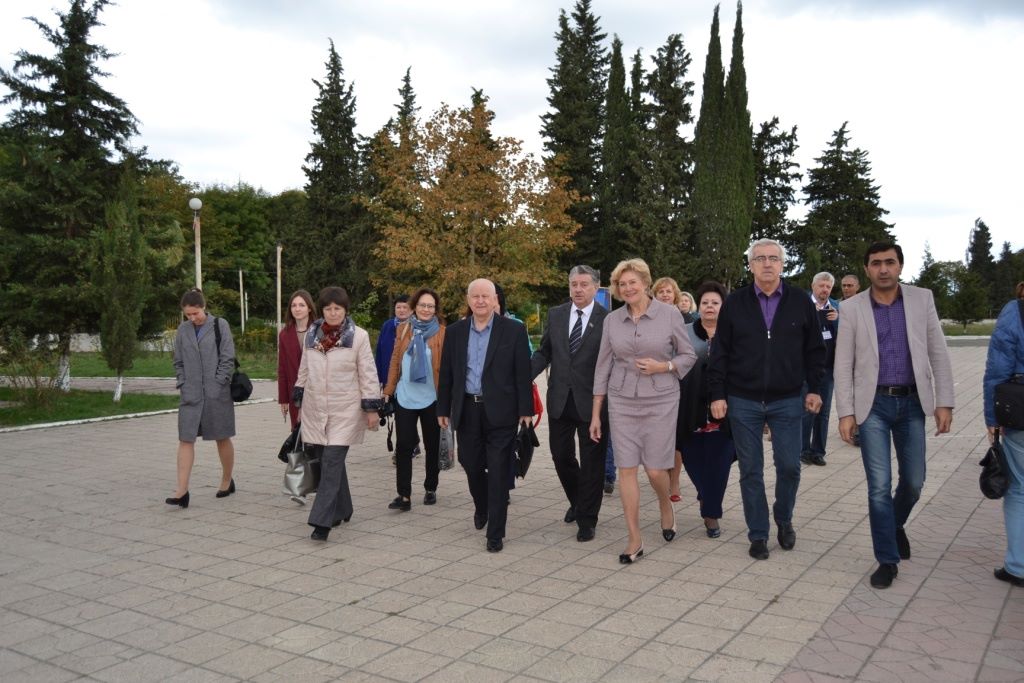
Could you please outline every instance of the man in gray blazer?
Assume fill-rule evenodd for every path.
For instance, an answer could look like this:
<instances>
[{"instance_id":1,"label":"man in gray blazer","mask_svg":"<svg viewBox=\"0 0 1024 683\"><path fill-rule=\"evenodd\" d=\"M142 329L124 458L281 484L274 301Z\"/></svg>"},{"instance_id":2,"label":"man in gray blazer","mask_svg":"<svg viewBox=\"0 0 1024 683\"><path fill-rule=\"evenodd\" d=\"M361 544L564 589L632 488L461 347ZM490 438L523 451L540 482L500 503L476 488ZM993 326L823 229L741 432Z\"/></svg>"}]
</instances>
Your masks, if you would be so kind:
<instances>
[{"instance_id":1,"label":"man in gray blazer","mask_svg":"<svg viewBox=\"0 0 1024 683\"><path fill-rule=\"evenodd\" d=\"M570 505L564 517L566 523L576 522L578 526L577 541L585 542L593 539L603 496L604 470L608 428L603 428L601 441L595 442L588 436L592 411L594 372L601 341L603 323L608 311L594 300L600 280L598 272L585 264L571 268L569 275L570 302L551 308L548 314L547 326L540 345L531 358L531 371L534 378L550 366L547 395L550 448L557 473ZM580 459L576 460L576 436L580 445Z\"/></svg>"},{"instance_id":2,"label":"man in gray blazer","mask_svg":"<svg viewBox=\"0 0 1024 683\"><path fill-rule=\"evenodd\" d=\"M868 484L869 514L874 553L879 565L869 580L874 588L888 588L897 574L899 560L910 558L911 550L904 526L920 494L925 478L925 413L934 414L937 435L950 431L954 401L954 390L951 363L931 291L898 282L904 261L902 249L894 243L876 242L868 248L864 261L870 288L844 301L838 335L835 366L835 391L841 438L852 445L855 430L859 424L860 447ZM900 476L894 494L892 488L890 439L895 446Z\"/></svg>"}]
</instances>

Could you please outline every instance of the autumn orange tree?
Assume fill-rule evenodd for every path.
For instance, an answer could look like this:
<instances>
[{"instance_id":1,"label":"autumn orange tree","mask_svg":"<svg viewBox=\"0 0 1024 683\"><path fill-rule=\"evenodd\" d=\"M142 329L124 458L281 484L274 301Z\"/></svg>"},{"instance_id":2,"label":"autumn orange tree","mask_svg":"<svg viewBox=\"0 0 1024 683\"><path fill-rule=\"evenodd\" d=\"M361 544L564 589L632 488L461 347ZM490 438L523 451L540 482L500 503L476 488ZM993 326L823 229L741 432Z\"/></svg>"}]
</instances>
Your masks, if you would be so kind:
<instances>
[{"instance_id":1,"label":"autumn orange tree","mask_svg":"<svg viewBox=\"0 0 1024 683\"><path fill-rule=\"evenodd\" d=\"M376 250L382 264L371 277L373 284L389 291L412 291L423 285L437 289L449 313L461 308L467 284L475 278L486 277L501 284L510 300L521 300L536 288L561 283L565 276L558 268L558 257L572 247L572 236L580 227L565 212L579 198L567 188L566 178L549 175L541 164L522 152L520 140L491 135L492 112L487 108L487 98L476 90L471 107L453 109L445 105L412 132L411 144L399 144L387 128L379 133L372 146L371 167L378 183L375 195L366 200L382 237Z\"/></svg>"}]
</instances>

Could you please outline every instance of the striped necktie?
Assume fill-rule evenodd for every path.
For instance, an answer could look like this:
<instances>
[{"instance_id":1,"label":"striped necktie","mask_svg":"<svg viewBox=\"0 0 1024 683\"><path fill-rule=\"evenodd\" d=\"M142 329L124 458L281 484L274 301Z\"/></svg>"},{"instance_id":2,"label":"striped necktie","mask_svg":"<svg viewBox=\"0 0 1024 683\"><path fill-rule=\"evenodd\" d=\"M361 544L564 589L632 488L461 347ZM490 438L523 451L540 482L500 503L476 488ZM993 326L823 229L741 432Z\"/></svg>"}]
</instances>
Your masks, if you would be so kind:
<instances>
[{"instance_id":1,"label":"striped necktie","mask_svg":"<svg viewBox=\"0 0 1024 683\"><path fill-rule=\"evenodd\" d=\"M571 331L569 338L569 346L570 354L575 354L582 342L582 326L583 310L575 309L578 317Z\"/></svg>"}]
</instances>

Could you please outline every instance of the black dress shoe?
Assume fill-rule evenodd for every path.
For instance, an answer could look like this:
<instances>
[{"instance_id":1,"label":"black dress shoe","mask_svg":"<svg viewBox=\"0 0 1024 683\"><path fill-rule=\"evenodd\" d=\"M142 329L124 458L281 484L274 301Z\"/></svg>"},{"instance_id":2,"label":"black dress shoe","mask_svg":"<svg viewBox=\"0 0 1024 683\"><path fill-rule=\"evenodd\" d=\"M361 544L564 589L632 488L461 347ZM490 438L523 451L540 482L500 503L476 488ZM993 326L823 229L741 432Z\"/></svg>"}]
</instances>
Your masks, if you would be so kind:
<instances>
[{"instance_id":1,"label":"black dress shoe","mask_svg":"<svg viewBox=\"0 0 1024 683\"><path fill-rule=\"evenodd\" d=\"M890 587L894 579L898 574L898 568L896 564L889 564L880 564L877 570L870 576L870 585L875 588L880 589L884 589Z\"/></svg>"},{"instance_id":2,"label":"black dress shoe","mask_svg":"<svg viewBox=\"0 0 1024 683\"><path fill-rule=\"evenodd\" d=\"M994 576L999 580L1007 582L1014 586L1024 587L1024 577L1019 577L1009 573L1004 567L993 570Z\"/></svg>"},{"instance_id":3,"label":"black dress shoe","mask_svg":"<svg viewBox=\"0 0 1024 683\"><path fill-rule=\"evenodd\" d=\"M825 466L826 462L824 456L820 454L813 454L810 459L811 464L818 466Z\"/></svg>"},{"instance_id":4,"label":"black dress shoe","mask_svg":"<svg viewBox=\"0 0 1024 683\"><path fill-rule=\"evenodd\" d=\"M229 487L225 490L218 490L216 493L216 498L221 498L226 497L236 492L235 484L233 478L230 481Z\"/></svg>"},{"instance_id":5,"label":"black dress shoe","mask_svg":"<svg viewBox=\"0 0 1024 683\"><path fill-rule=\"evenodd\" d=\"M487 524L488 520L488 516L485 514L474 514L474 525L477 530L483 529Z\"/></svg>"},{"instance_id":6,"label":"black dress shoe","mask_svg":"<svg viewBox=\"0 0 1024 683\"><path fill-rule=\"evenodd\" d=\"M165 499L165 503L171 505L176 505L182 508L186 508L189 506L190 496L189 492L187 491L180 497L169 497Z\"/></svg>"},{"instance_id":7,"label":"black dress shoe","mask_svg":"<svg viewBox=\"0 0 1024 683\"><path fill-rule=\"evenodd\" d=\"M595 528L588 526L581 526L578 531L576 537L578 542L585 542L593 540L595 537Z\"/></svg>"},{"instance_id":8,"label":"black dress shoe","mask_svg":"<svg viewBox=\"0 0 1024 683\"><path fill-rule=\"evenodd\" d=\"M394 510L407 511L411 511L411 499L406 499L400 496L398 496L388 504L388 509Z\"/></svg>"},{"instance_id":9,"label":"black dress shoe","mask_svg":"<svg viewBox=\"0 0 1024 683\"><path fill-rule=\"evenodd\" d=\"M896 541L899 557L903 560L907 560L911 558L911 550L908 538L904 528L898 527L896 530Z\"/></svg>"},{"instance_id":10,"label":"black dress shoe","mask_svg":"<svg viewBox=\"0 0 1024 683\"><path fill-rule=\"evenodd\" d=\"M761 539L752 541L749 550L749 555L755 559L762 560L767 560L769 557L769 552L767 546L767 542Z\"/></svg>"},{"instance_id":11,"label":"black dress shoe","mask_svg":"<svg viewBox=\"0 0 1024 683\"><path fill-rule=\"evenodd\" d=\"M496 539L492 539L488 538L486 545L487 552L494 553L501 552L503 549L503 542L501 538Z\"/></svg>"},{"instance_id":12,"label":"black dress shoe","mask_svg":"<svg viewBox=\"0 0 1024 683\"><path fill-rule=\"evenodd\" d=\"M778 541L781 548L785 550L790 550L794 548L796 539L795 531L791 523L780 522L778 525Z\"/></svg>"},{"instance_id":13,"label":"black dress shoe","mask_svg":"<svg viewBox=\"0 0 1024 683\"><path fill-rule=\"evenodd\" d=\"M568 524L568 523L572 523L576 521L576 515L574 507L570 506L564 516L564 522Z\"/></svg>"},{"instance_id":14,"label":"black dress shoe","mask_svg":"<svg viewBox=\"0 0 1024 683\"><path fill-rule=\"evenodd\" d=\"M434 505L437 501L436 492L432 491L426 491L424 495L423 502L424 505Z\"/></svg>"},{"instance_id":15,"label":"black dress shoe","mask_svg":"<svg viewBox=\"0 0 1024 683\"><path fill-rule=\"evenodd\" d=\"M800 454L800 461L808 465L812 464L812 454L809 452L805 452Z\"/></svg>"},{"instance_id":16,"label":"black dress shoe","mask_svg":"<svg viewBox=\"0 0 1024 683\"><path fill-rule=\"evenodd\" d=\"M606 481L604 485L604 493L609 495L613 493L615 485L613 481Z\"/></svg>"},{"instance_id":17,"label":"black dress shoe","mask_svg":"<svg viewBox=\"0 0 1024 683\"><path fill-rule=\"evenodd\" d=\"M323 541L327 540L330 532L330 528L323 526L314 526L314 529L310 536L312 540Z\"/></svg>"}]
</instances>

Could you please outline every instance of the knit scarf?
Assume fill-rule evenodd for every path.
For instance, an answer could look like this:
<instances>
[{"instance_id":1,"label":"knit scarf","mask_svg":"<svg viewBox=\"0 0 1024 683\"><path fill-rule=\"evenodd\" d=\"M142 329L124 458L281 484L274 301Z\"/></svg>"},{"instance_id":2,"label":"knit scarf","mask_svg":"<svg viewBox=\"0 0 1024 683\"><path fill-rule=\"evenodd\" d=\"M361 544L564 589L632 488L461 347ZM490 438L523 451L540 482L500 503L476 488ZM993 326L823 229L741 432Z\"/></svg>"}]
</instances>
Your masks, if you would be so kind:
<instances>
[{"instance_id":1,"label":"knit scarf","mask_svg":"<svg viewBox=\"0 0 1024 683\"><path fill-rule=\"evenodd\" d=\"M344 348L351 348L353 344L355 331L355 325L351 317L346 316L342 323L336 326L329 325L322 319L316 321L310 331L309 346L324 353L337 346Z\"/></svg>"},{"instance_id":2,"label":"knit scarf","mask_svg":"<svg viewBox=\"0 0 1024 683\"><path fill-rule=\"evenodd\" d=\"M407 352L411 359L410 370L410 381L418 383L426 383L428 370L426 356L426 341L436 334L440 326L436 316L427 321L422 321L414 317L411 321L412 339Z\"/></svg>"}]
</instances>

